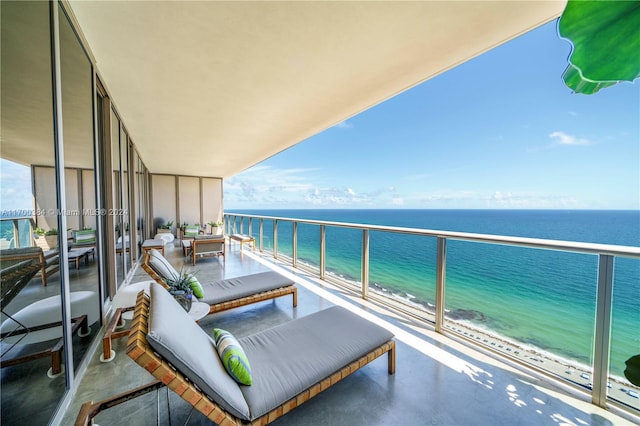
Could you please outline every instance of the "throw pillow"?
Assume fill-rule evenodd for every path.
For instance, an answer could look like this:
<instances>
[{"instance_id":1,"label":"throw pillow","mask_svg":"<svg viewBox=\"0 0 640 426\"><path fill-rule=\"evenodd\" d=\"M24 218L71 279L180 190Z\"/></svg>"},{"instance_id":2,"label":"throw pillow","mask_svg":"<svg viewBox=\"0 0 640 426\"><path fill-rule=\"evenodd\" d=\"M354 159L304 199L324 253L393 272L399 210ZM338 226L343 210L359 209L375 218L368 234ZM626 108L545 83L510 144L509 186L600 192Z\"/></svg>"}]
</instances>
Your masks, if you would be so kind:
<instances>
[{"instance_id":1,"label":"throw pillow","mask_svg":"<svg viewBox=\"0 0 640 426\"><path fill-rule=\"evenodd\" d=\"M192 277L190 283L190 284L192 291L196 298L201 299L204 297L204 290L202 286L196 277Z\"/></svg>"},{"instance_id":2,"label":"throw pillow","mask_svg":"<svg viewBox=\"0 0 640 426\"><path fill-rule=\"evenodd\" d=\"M217 348L218 353L223 364L230 376L240 384L251 385L252 381L251 369L247 358L242 348L234 336L230 333L222 329L214 328L213 333Z\"/></svg>"}]
</instances>

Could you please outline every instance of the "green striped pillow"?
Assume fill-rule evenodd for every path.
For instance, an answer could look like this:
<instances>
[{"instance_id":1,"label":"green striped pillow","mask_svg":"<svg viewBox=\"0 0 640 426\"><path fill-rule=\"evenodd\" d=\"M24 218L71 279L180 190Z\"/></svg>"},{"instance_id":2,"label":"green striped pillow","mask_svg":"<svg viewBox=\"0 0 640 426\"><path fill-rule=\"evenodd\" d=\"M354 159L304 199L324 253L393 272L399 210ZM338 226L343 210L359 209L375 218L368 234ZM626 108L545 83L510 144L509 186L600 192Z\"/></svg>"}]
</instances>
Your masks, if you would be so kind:
<instances>
[{"instance_id":1,"label":"green striped pillow","mask_svg":"<svg viewBox=\"0 0 640 426\"><path fill-rule=\"evenodd\" d=\"M243 350L234 336L230 333L222 329L214 328L213 333L217 348L218 353L223 364L230 376L240 384L251 385L252 381L251 369L247 358Z\"/></svg>"},{"instance_id":2,"label":"green striped pillow","mask_svg":"<svg viewBox=\"0 0 640 426\"><path fill-rule=\"evenodd\" d=\"M192 291L196 298L200 299L204 298L204 290L202 286L199 282L196 277L192 277L190 281L190 286Z\"/></svg>"}]
</instances>

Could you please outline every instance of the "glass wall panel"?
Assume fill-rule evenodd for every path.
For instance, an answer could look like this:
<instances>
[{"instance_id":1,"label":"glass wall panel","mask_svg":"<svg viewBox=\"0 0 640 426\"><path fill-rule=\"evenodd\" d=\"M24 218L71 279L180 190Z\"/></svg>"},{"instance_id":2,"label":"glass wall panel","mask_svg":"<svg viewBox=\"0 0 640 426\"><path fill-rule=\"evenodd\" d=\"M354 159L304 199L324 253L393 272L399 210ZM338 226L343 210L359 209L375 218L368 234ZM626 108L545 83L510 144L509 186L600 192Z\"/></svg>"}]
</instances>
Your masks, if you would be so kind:
<instances>
[{"instance_id":1,"label":"glass wall panel","mask_svg":"<svg viewBox=\"0 0 640 426\"><path fill-rule=\"evenodd\" d=\"M4 169L1 184L4 190L14 186L16 177L27 180L20 185L21 190L16 196L31 199L30 205L21 207L34 209L30 215L49 236L39 235L37 239L31 237L30 220L22 220L18 227L21 248L10 248L0 253L0 262L4 274L7 268L16 268L17 278L8 283L15 292L2 295L1 333L0 348L2 356L0 404L2 425L37 424L48 424L65 392L66 384L63 365L52 361L51 355L35 359L29 356L40 351L51 351L62 336L61 326L51 324L62 319L58 246L59 239L53 230L58 228L57 197L54 163L55 154L54 143L50 26L50 10L48 2L41 1L20 2L2 1L0 5L0 50L2 67L1 98L2 158L21 166L14 174ZM36 265L41 254L47 257L44 273ZM41 331L27 331L25 327L44 326ZM39 308L48 315L33 315Z\"/></svg>"},{"instance_id":2,"label":"glass wall panel","mask_svg":"<svg viewBox=\"0 0 640 426\"><path fill-rule=\"evenodd\" d=\"M122 252L124 257L124 272L125 278L131 267L132 262L131 251L131 247L133 243L130 238L129 231L130 227L129 218L130 194L128 169L129 161L129 137L121 124L120 143L120 163L122 192L121 196L122 202L121 210L117 212L121 217L122 225L119 238L123 246Z\"/></svg>"},{"instance_id":3,"label":"glass wall panel","mask_svg":"<svg viewBox=\"0 0 640 426\"><path fill-rule=\"evenodd\" d=\"M100 206L103 207L110 205L106 200L112 195L110 191L111 187L108 181L111 174L110 161L111 145L107 137L109 130L107 126L108 117L105 115L110 113L104 92L96 87L96 106L98 149L100 161L96 163L97 169L95 172L101 177L100 182ZM115 259L111 256L104 256L108 251L107 232L111 233L112 229L108 228L108 219L111 217L106 214L99 214L94 217L94 221L88 225L96 229L100 228L105 233L99 241L100 246L97 248L103 255L102 257L104 262L102 266L105 270L101 271L102 287L102 297L103 303L110 297L109 284L109 279L113 274L113 269L114 265L109 263L109 261Z\"/></svg>"},{"instance_id":4,"label":"glass wall panel","mask_svg":"<svg viewBox=\"0 0 640 426\"><path fill-rule=\"evenodd\" d=\"M63 10L59 6L59 13L63 132L64 147L65 185L67 229L65 233L68 239L69 280L72 320L80 324L85 316L91 332L87 332L81 328L72 334L74 365L77 368L88 349L91 341L100 328L100 281L96 259L96 248L97 234L96 229L85 224L85 214L88 222L93 222L95 214L95 190L93 120L93 101L92 66L77 38Z\"/></svg>"},{"instance_id":5,"label":"glass wall panel","mask_svg":"<svg viewBox=\"0 0 640 426\"><path fill-rule=\"evenodd\" d=\"M120 140L120 131L121 123L115 111L111 110L111 157L113 173L113 183L112 187L113 195L113 210L109 213L112 213L114 226L112 230L116 242L115 247L116 271L116 285L118 286L124 281L125 273L125 258L123 248L123 241L121 231L123 228L122 215L118 214L122 209L121 173Z\"/></svg>"},{"instance_id":6,"label":"glass wall panel","mask_svg":"<svg viewBox=\"0 0 640 426\"><path fill-rule=\"evenodd\" d=\"M148 189L146 181L146 169L136 150L135 153L135 157L134 164L136 168L135 181L136 194L135 197L136 207L135 214L136 216L135 221L137 232L137 237L139 242L138 247L138 258L143 254L141 248L142 242L148 237L146 228L147 206L147 191Z\"/></svg>"}]
</instances>

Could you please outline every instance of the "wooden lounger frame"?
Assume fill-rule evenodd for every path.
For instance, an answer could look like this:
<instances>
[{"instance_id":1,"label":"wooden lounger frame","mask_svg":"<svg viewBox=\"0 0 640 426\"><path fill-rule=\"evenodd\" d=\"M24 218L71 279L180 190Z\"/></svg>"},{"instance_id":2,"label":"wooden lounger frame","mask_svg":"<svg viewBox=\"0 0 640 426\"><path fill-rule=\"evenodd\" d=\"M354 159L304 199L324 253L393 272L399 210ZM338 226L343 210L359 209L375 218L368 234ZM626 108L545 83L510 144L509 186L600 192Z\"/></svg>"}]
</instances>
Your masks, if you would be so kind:
<instances>
[{"instance_id":1,"label":"wooden lounger frame","mask_svg":"<svg viewBox=\"0 0 640 426\"><path fill-rule=\"evenodd\" d=\"M211 314L251 304L276 298L281 296L292 295L293 301L293 306L297 307L297 289L294 284L292 284L276 289L266 291L237 299L210 305L209 315ZM148 265L149 255L145 254L143 262L141 266L155 281L166 289L168 289L168 284Z\"/></svg>"},{"instance_id":2,"label":"wooden lounger frame","mask_svg":"<svg viewBox=\"0 0 640 426\"><path fill-rule=\"evenodd\" d=\"M157 380L146 385L104 400L96 402L90 401L82 405L75 423L76 426L93 425L93 418L103 410L165 386L173 391L212 421L219 425L240 425L248 423L237 418L212 401L168 362L149 346L146 338L148 330L149 298L144 292L140 292L137 297L133 320L127 347L127 353L134 361L152 374ZM388 374L395 374L395 340L389 340L372 351L346 366L287 401L272 411L253 421L251 425L265 425L272 422L330 387L362 367L386 353L388 354Z\"/></svg>"},{"instance_id":3,"label":"wooden lounger frame","mask_svg":"<svg viewBox=\"0 0 640 426\"><path fill-rule=\"evenodd\" d=\"M26 362L51 356L51 367L48 373L50 378L54 378L62 373L62 353L64 349L64 336L54 341L52 346L32 353L11 358L7 356L0 358L0 368L17 365ZM72 327L71 332L73 336L77 333L81 337L86 337L91 333L88 324L87 315L84 314L77 317L71 318ZM11 336L16 336L25 335L29 333L56 327L62 326L62 321L55 322L27 328L23 328L13 331L0 334L1 339Z\"/></svg>"},{"instance_id":4,"label":"wooden lounger frame","mask_svg":"<svg viewBox=\"0 0 640 426\"><path fill-rule=\"evenodd\" d=\"M41 277L43 286L47 286L47 280L48 276L58 272L60 267L59 262L59 257L57 249L47 251L46 253L40 248L20 248L16 249L7 249L2 251L2 261L5 263L10 263L33 259L41 266L36 273Z\"/></svg>"},{"instance_id":5,"label":"wooden lounger frame","mask_svg":"<svg viewBox=\"0 0 640 426\"><path fill-rule=\"evenodd\" d=\"M293 308L297 306L297 290L296 285L292 284L283 287L258 293L240 298L228 301L210 305L210 307L208 315L239 307L273 299L283 296L292 295ZM122 313L132 310L132 307L128 308L120 308L116 310L108 325L103 338L103 360L112 360L112 340L127 336L129 333L128 329L116 331L117 327L125 324L122 318ZM145 252L143 262L141 266L157 283L168 289L168 285L148 264L149 258L149 254Z\"/></svg>"}]
</instances>

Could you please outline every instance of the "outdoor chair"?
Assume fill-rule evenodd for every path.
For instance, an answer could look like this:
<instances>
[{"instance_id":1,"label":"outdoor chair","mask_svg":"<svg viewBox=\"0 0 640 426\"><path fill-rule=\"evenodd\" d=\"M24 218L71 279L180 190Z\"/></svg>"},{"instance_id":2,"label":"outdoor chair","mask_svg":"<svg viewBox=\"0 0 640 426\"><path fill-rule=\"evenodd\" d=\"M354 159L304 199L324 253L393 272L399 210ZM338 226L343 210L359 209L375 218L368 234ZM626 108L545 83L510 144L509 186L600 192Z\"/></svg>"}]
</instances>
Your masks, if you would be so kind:
<instances>
[{"instance_id":1,"label":"outdoor chair","mask_svg":"<svg viewBox=\"0 0 640 426\"><path fill-rule=\"evenodd\" d=\"M284 296L291 295L293 307L297 307L297 289L293 281L274 271L269 271L210 282L201 283L204 296L198 300L209 305L209 314L211 314ZM142 264L142 268L160 285L166 289L169 287L168 281L180 275L158 250L153 249L145 252ZM115 353L112 349L112 339L127 336L127 330L115 330L124 324L122 316L125 312L131 311L132 307L117 308L108 325L103 338L103 349L102 360L106 362L110 361L115 357Z\"/></svg>"},{"instance_id":2,"label":"outdoor chair","mask_svg":"<svg viewBox=\"0 0 640 426\"><path fill-rule=\"evenodd\" d=\"M395 342L391 332L341 307L335 306L234 341L234 354L246 358L244 378L238 379L239 373L226 363L226 342L218 345L159 284L151 283L149 296L144 291L138 294L133 322L127 346L127 355L157 379L149 384L99 402L90 401L83 404L76 419L76 426L93 424L93 418L103 410L166 386L216 424L225 425L256 424L263 425L274 421L384 354L388 355L388 374L395 374ZM235 339L227 332L226 339ZM237 380L247 382L241 385Z\"/></svg>"},{"instance_id":3,"label":"outdoor chair","mask_svg":"<svg viewBox=\"0 0 640 426\"><path fill-rule=\"evenodd\" d=\"M197 257L210 256L222 256L224 259L226 245L224 236L196 236L191 242L191 252L192 265L195 265Z\"/></svg>"}]
</instances>

